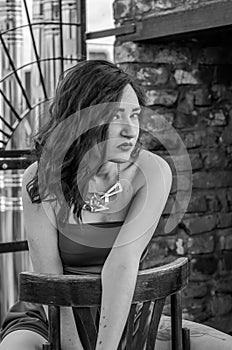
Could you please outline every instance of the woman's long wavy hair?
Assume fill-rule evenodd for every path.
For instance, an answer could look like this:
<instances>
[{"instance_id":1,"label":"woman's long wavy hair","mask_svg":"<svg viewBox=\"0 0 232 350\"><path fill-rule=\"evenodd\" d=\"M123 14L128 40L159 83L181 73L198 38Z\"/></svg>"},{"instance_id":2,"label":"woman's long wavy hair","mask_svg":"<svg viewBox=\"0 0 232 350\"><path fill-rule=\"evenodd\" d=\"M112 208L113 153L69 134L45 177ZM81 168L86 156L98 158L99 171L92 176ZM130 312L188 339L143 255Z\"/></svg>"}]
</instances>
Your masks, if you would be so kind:
<instances>
[{"instance_id":1,"label":"woman's long wavy hair","mask_svg":"<svg viewBox=\"0 0 232 350\"><path fill-rule=\"evenodd\" d=\"M38 168L34 177L27 185L27 191L33 204L38 202L58 200L60 205L59 217L63 223L67 220L70 209L73 205L73 214L80 218L86 190L90 178L96 174L102 162L102 156L99 151L99 156L95 162L89 162L88 152L91 152L92 147L107 138L107 129L112 117L112 103L120 101L125 85L130 84L136 93L141 106L145 106L145 94L143 90L135 79L113 63L102 60L87 60L79 63L62 74L59 80L54 98L49 110L50 116L49 121L34 137L34 153L38 162ZM134 151L134 155L138 155L140 145L139 138Z\"/></svg>"}]
</instances>

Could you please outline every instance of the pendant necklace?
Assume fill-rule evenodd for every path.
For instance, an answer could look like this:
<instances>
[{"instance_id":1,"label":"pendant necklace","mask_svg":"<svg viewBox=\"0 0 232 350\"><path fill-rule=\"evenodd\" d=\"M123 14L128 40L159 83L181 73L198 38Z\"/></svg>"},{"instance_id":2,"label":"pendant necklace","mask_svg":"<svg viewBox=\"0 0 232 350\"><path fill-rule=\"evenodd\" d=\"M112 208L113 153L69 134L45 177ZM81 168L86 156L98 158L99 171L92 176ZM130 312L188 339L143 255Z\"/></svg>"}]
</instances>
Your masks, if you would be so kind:
<instances>
[{"instance_id":1,"label":"pendant necklace","mask_svg":"<svg viewBox=\"0 0 232 350\"><path fill-rule=\"evenodd\" d=\"M94 192L88 201L85 201L85 203L82 208L91 212L97 212L105 210L108 210L109 208L106 204L109 203L109 198L114 195L123 191L120 181L120 165L121 164L117 163L117 179L115 184L106 192L102 194L100 194L96 192Z\"/></svg>"}]
</instances>

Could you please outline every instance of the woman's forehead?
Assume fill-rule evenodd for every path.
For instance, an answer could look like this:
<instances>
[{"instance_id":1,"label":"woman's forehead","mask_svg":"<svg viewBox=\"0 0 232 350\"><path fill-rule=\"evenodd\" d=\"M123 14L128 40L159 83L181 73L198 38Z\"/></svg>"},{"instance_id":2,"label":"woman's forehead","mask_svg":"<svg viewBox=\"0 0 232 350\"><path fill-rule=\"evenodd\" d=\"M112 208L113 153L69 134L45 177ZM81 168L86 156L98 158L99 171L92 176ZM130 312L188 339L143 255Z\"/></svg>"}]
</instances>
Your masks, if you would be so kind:
<instances>
[{"instance_id":1,"label":"woman's forehead","mask_svg":"<svg viewBox=\"0 0 232 350\"><path fill-rule=\"evenodd\" d=\"M135 91L134 90L131 85L128 84L124 89L122 95L119 105L119 108L128 108L128 107L132 109L134 108L138 108L139 107L139 103L138 98Z\"/></svg>"}]
</instances>

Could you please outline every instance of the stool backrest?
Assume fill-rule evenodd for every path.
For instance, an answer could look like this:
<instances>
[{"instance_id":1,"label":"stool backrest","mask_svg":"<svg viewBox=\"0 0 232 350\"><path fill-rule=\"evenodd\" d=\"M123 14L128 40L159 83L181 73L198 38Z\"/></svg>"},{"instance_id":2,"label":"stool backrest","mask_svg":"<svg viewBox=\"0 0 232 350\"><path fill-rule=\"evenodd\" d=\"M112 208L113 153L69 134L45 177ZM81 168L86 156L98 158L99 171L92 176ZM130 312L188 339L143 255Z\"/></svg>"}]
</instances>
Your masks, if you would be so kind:
<instances>
[{"instance_id":1,"label":"stool backrest","mask_svg":"<svg viewBox=\"0 0 232 350\"><path fill-rule=\"evenodd\" d=\"M182 342L181 305L180 294L182 289L187 285L188 277L188 258L180 258L169 264L162 266L139 271L131 307L124 331L126 334L126 350L131 350L136 348L136 350L154 350L158 327L165 300L167 296L171 296L172 345L172 350L182 350ZM19 279L19 299L26 302L36 303L48 305L49 309L49 344L43 348L50 348L60 350L60 306L68 306L76 308L89 336L89 349L95 349L97 333L97 329L92 317L90 317L90 307L100 307L101 299L101 279L100 275L64 275L42 274L30 272L21 272ZM134 343L134 331L139 304L141 305L139 323L137 321L137 329L136 346ZM123 349L122 338L118 350ZM150 317L148 326L146 328L148 317Z\"/></svg>"}]
</instances>

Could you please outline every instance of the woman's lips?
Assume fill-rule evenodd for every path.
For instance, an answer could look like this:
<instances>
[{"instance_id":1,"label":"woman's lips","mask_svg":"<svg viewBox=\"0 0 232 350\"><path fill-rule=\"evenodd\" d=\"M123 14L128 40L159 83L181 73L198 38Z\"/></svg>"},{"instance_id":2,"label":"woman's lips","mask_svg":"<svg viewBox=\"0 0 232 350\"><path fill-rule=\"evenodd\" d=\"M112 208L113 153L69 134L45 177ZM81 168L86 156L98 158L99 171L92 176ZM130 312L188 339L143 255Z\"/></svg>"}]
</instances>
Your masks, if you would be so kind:
<instances>
[{"instance_id":1,"label":"woman's lips","mask_svg":"<svg viewBox=\"0 0 232 350\"><path fill-rule=\"evenodd\" d=\"M123 143L118 146L116 147L123 151L129 151L133 146L133 144L131 143Z\"/></svg>"}]
</instances>

